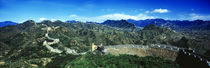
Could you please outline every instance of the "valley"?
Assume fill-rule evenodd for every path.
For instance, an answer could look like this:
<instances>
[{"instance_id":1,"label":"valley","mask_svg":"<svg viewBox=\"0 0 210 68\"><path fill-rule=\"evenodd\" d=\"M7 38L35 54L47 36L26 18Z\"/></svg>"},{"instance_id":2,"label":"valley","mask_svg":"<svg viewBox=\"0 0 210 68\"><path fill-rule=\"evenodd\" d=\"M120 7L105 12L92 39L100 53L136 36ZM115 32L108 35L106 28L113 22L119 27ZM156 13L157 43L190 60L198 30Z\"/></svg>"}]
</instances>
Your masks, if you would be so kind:
<instances>
[{"instance_id":1,"label":"valley","mask_svg":"<svg viewBox=\"0 0 210 68\"><path fill-rule=\"evenodd\" d=\"M114 67L117 65L109 65L106 61L111 61L105 58L108 57L123 59L121 56L127 56L127 59L132 57L137 59L142 63L135 63L138 61L132 58L130 61L125 60L126 65L131 65L135 62L134 66L136 64L146 68L150 68L151 67L146 65L152 65L157 67L161 67L161 65L167 68L171 65L175 68L182 67L189 67L190 65L185 64L180 61L183 60L187 63L189 63L199 62L199 65L195 64L195 66L201 66L208 67L209 65L209 59L203 53L209 48L203 48L197 45L192 46L193 42L198 42L193 40L195 36L179 33L174 30L167 27L162 27L154 25L149 25L142 28L138 27L131 23L124 20L110 21L112 20L107 21L103 24L78 22L74 23L68 22L63 22L58 20L53 22L46 20L38 23L32 20L29 20L25 22L14 26L8 26L0 28L0 39L1 47L5 47L0 50L1 56L1 66L5 68L14 67L39 67L41 68L64 67L68 68L70 66L77 67L77 65L82 64L83 66L87 66L92 65L98 67L105 67L107 66ZM185 60L179 57L191 58L199 60ZM158 62L154 65L146 62ZM108 25L109 24L117 22L117 24ZM116 67L120 67L122 65L116 63L118 66ZM157 61L149 60L156 58ZM102 62L106 63L108 64L104 66ZM91 57L94 61L90 61ZM105 60L103 61L99 62L99 60ZM119 60L114 60L117 61L123 61ZM103 58L98 58L100 57L105 57ZM88 63L90 65L85 65Z\"/></svg>"}]
</instances>

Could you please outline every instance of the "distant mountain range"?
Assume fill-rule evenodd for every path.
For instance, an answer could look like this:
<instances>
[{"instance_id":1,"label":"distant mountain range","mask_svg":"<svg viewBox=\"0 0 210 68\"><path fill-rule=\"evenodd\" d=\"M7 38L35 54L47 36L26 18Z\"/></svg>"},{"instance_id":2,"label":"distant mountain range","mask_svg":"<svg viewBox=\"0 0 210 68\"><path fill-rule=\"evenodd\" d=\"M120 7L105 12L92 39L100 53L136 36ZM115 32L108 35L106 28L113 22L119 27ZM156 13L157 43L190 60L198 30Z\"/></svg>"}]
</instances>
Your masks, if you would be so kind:
<instances>
[{"instance_id":1,"label":"distant mountain range","mask_svg":"<svg viewBox=\"0 0 210 68\"><path fill-rule=\"evenodd\" d=\"M185 48L189 48L193 49L197 52L208 55L209 52L205 52L210 50L209 45L209 40L205 38L202 40L193 39L186 37L183 34L166 27L158 27L167 25L162 25L168 20L156 19L152 19L148 20L141 20L146 22L140 22L133 20L107 20L102 23L90 22L85 23L77 21L69 21L63 22L58 20L56 21L45 20L38 23L32 20L29 20L12 27L7 26L0 29L0 63L3 65L0 65L1 68L29 68L35 67L44 68L51 68L55 65L60 65L56 68L61 68L66 67L73 63L81 61L79 58L85 57L82 61L90 58L88 58L89 53L85 55L78 55L69 54L67 48L70 48L74 50L79 53L90 51L92 44L107 46L108 45L120 45L129 44L142 45L147 46L151 44L162 44L180 47ZM52 50L49 50L49 47L45 45L45 42L51 42L52 40L48 38L51 37L59 40L58 43L52 44L50 48L62 50L62 53L56 53ZM195 24L191 25L187 24L183 25L179 23L177 21L172 23L174 24L166 23L172 26L197 26ZM202 23L204 22L199 20L194 22L201 26L209 26ZM99 59L97 57L99 55L93 55L89 57L93 58L93 56L100 62L105 60L103 58ZM166 61L158 61L155 65L163 65L162 63ZM140 63L152 64L156 62L150 63L146 61ZM103 55L100 57L106 57L110 58L109 55ZM85 61L84 64L90 63ZM139 24L146 24L143 26ZM117 58L114 62L119 60ZM152 22L156 22L153 25ZM139 27L144 27L142 29ZM125 63L130 62L130 60ZM126 58L121 57L124 59ZM157 23L158 20L158 25ZM189 36L192 37L194 36ZM46 43L49 44L51 43ZM191 24L191 20L190 23Z\"/></svg>"},{"instance_id":2,"label":"distant mountain range","mask_svg":"<svg viewBox=\"0 0 210 68\"><path fill-rule=\"evenodd\" d=\"M105 21L101 24L110 26L114 27L125 28L135 28L135 25L131 23L126 21L127 20L109 20Z\"/></svg>"},{"instance_id":3,"label":"distant mountain range","mask_svg":"<svg viewBox=\"0 0 210 68\"><path fill-rule=\"evenodd\" d=\"M118 28L125 29L133 30L137 29L136 25L125 20L107 20L102 23L100 24L110 26L112 27L116 27Z\"/></svg>"},{"instance_id":4,"label":"distant mountain range","mask_svg":"<svg viewBox=\"0 0 210 68\"><path fill-rule=\"evenodd\" d=\"M136 26L143 27L148 26L146 25L154 24L158 26L167 27L169 27L176 30L210 30L210 21L196 20L192 21L184 20L183 21L179 20L171 20L157 19L153 19L139 20L128 19L127 21L132 23L136 25Z\"/></svg>"},{"instance_id":5,"label":"distant mountain range","mask_svg":"<svg viewBox=\"0 0 210 68\"><path fill-rule=\"evenodd\" d=\"M92 22L85 22L88 23L93 23L107 25L113 27L128 29L129 27L129 29L133 29L137 27L143 28L144 27L148 25L154 24L158 26L165 27L171 27L169 28L173 29L177 31L186 30L210 30L210 21L196 20L192 21L186 20L180 21L182 20L166 20L158 18L157 19L153 19L139 20L127 19L129 20L107 20L102 23ZM18 23L10 21L3 21L5 22L0 22L0 27L4 27L10 25L17 25ZM69 20L65 22L70 23L76 23L80 21L77 21L73 20Z\"/></svg>"},{"instance_id":6,"label":"distant mountain range","mask_svg":"<svg viewBox=\"0 0 210 68\"><path fill-rule=\"evenodd\" d=\"M77 23L78 21L73 20L69 20L65 22L72 23Z\"/></svg>"},{"instance_id":7,"label":"distant mountain range","mask_svg":"<svg viewBox=\"0 0 210 68\"><path fill-rule=\"evenodd\" d=\"M10 25L17 25L18 23L10 21L3 21L5 22L0 22L0 27L4 27Z\"/></svg>"},{"instance_id":8,"label":"distant mountain range","mask_svg":"<svg viewBox=\"0 0 210 68\"><path fill-rule=\"evenodd\" d=\"M192 21L186 20L166 20L158 18L157 19L153 19L139 20L127 19L129 20L107 20L101 23L93 22L85 22L88 23L92 23L105 25L113 27L121 28L126 29L133 29L139 27L137 28L142 28L149 25L154 24L158 26L164 27L168 27L174 30L178 31L199 30L210 30L210 21L196 20ZM72 20L71 21L67 21L65 22L72 23L76 23L80 21L76 21Z\"/></svg>"},{"instance_id":9,"label":"distant mountain range","mask_svg":"<svg viewBox=\"0 0 210 68\"><path fill-rule=\"evenodd\" d=\"M153 26L149 26L144 29L141 31L132 31L122 30L125 28L131 28L131 27L135 28L135 25L131 23L124 21L126 20L114 21L115 22L120 22L114 24L120 26L115 26L113 27L100 24L90 23L84 23L80 22L74 23L69 23L60 21L56 21L52 22L48 20L43 21L39 23L34 22L36 21L30 20L29 20L25 22L13 27L10 27L0 28L0 56L2 55L11 60L15 58L17 60L22 57L33 59L34 55L32 54L36 54L40 56L34 56L37 57L42 58L48 56L45 54L49 54L49 56L54 56L48 53L51 51L49 51L43 46L43 42L47 39L45 36L46 32L47 31L43 29L51 29L45 26L52 27L52 28L49 35L50 36L54 38L59 38L60 42L59 43L54 45L55 48L59 48L60 49L65 50L65 47L69 47L79 52L84 52L89 50L89 45L90 47L92 43L98 44L109 45L130 44L149 45L149 44L158 43L172 44L176 43L178 43L174 40L180 40L183 35L179 33L177 33L170 29L163 27ZM104 24L111 25L108 20L106 24L105 22ZM22 50L21 53L17 51ZM120 27L118 28L115 27ZM182 47L185 45L181 46Z\"/></svg>"}]
</instances>

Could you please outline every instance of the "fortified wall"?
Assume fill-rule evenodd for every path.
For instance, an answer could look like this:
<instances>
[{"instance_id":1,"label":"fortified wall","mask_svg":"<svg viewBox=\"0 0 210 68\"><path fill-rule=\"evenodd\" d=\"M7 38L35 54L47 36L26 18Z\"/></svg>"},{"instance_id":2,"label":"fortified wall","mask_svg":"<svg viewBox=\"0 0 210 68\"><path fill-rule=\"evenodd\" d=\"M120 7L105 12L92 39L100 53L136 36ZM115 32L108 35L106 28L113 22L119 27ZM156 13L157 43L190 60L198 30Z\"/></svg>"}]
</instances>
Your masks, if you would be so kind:
<instances>
[{"instance_id":1,"label":"fortified wall","mask_svg":"<svg viewBox=\"0 0 210 68\"><path fill-rule=\"evenodd\" d=\"M103 46L103 48L97 47L97 46L95 47L97 51L97 48L104 49L100 51L104 52L102 53L109 54L117 55L123 54L136 55L141 57L148 56L153 56L165 58L165 59L174 61L178 63L181 67L186 68L210 68L210 57L207 57L194 52L194 50L184 49L186 48L180 48L172 46L159 44L152 44L149 46L137 45L133 45L127 44L129 45L117 45L107 46Z\"/></svg>"},{"instance_id":2,"label":"fortified wall","mask_svg":"<svg viewBox=\"0 0 210 68\"><path fill-rule=\"evenodd\" d=\"M166 59L170 60L175 61L177 56L178 56L178 53L175 51L164 49L157 46L158 47L154 47L157 45L151 46L135 45L114 45L110 46L104 46L104 50L102 51L106 54L110 54L117 55L123 54L136 55L142 57L149 56L164 57Z\"/></svg>"}]
</instances>

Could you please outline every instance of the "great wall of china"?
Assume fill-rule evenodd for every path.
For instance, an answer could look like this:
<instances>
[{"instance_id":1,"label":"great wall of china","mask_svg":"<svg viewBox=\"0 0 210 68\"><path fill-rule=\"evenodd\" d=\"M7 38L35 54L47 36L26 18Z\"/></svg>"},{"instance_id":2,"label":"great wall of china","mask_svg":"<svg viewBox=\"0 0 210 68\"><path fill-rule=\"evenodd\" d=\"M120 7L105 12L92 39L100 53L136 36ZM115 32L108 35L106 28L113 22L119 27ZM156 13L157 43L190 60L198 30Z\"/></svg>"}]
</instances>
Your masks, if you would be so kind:
<instances>
[{"instance_id":1,"label":"great wall of china","mask_svg":"<svg viewBox=\"0 0 210 68\"><path fill-rule=\"evenodd\" d=\"M152 44L148 46L138 45L126 44L128 45L117 45L103 46L103 48L102 52L104 52L106 54L111 54L116 55L123 54L136 55L141 57L148 56L153 56L160 57L170 60L175 61L182 65L182 66L186 66L185 68L191 67L200 68L210 68L210 58L203 55L197 53L193 50L182 48L177 47L173 46L166 45L160 44Z\"/></svg>"},{"instance_id":2,"label":"great wall of china","mask_svg":"<svg viewBox=\"0 0 210 68\"><path fill-rule=\"evenodd\" d=\"M155 56L164 58L170 60L175 61L182 65L185 65L187 68L192 66L196 67L196 66L200 68L200 67L205 68L210 68L210 58L203 55L201 55L197 53L193 50L185 49L186 48L181 48L173 46L158 44L152 44L148 46L138 45L129 44L125 45L113 45L105 46L99 45L101 46L97 46L93 44L92 43L91 50L91 51L98 50L104 53L105 54L109 54L118 55L123 54L136 55L141 57L148 56ZM50 30L51 31L52 31L60 27L49 27L45 25L43 25L47 27L42 29L42 30L46 30L48 32L45 35L46 38L50 40L52 40L52 42L50 42L46 40L43 43L44 46L46 46L46 48L52 52L59 53L63 53L61 52L65 51L70 54L78 55L82 55L87 53L85 52L81 53L77 53L74 49L72 49L65 47L65 50L61 50L51 47L50 45L56 44L60 42L59 39L55 39L48 36ZM189 61L193 63L188 64ZM188 61L187 62L183 62L186 61Z\"/></svg>"},{"instance_id":3,"label":"great wall of china","mask_svg":"<svg viewBox=\"0 0 210 68\"><path fill-rule=\"evenodd\" d=\"M86 54L86 52L81 53L77 53L74 49L69 49L71 48L64 47L65 50L61 50L56 48L51 47L50 45L56 44L60 42L60 40L58 39L56 39L49 37L49 31L53 31L57 29L58 28L60 27L48 27L47 25L41 24L46 27L41 29L44 30L48 31L47 32L45 35L45 37L49 40L51 40L51 42L46 40L43 42L43 46L45 46L49 51L57 53L62 53L64 51L69 54L79 55Z\"/></svg>"}]
</instances>

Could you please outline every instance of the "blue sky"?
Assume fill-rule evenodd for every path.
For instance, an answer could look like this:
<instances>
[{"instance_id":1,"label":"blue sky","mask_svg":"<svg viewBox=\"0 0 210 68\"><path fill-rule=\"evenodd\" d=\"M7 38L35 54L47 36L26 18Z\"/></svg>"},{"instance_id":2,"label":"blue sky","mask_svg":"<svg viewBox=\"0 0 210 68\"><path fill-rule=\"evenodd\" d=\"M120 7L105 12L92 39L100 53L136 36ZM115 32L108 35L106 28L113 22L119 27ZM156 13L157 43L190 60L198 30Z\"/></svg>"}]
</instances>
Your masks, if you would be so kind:
<instances>
[{"instance_id":1,"label":"blue sky","mask_svg":"<svg viewBox=\"0 0 210 68\"><path fill-rule=\"evenodd\" d=\"M89 21L103 22L105 20L110 19L114 20L125 19L133 19L138 20L147 19L160 18L172 20L194 20L199 19L206 20L210 20L210 0L0 0L0 21L12 21L21 23L29 19L35 20L35 21L39 22L43 20L60 20L64 21L68 20Z\"/></svg>"}]
</instances>

